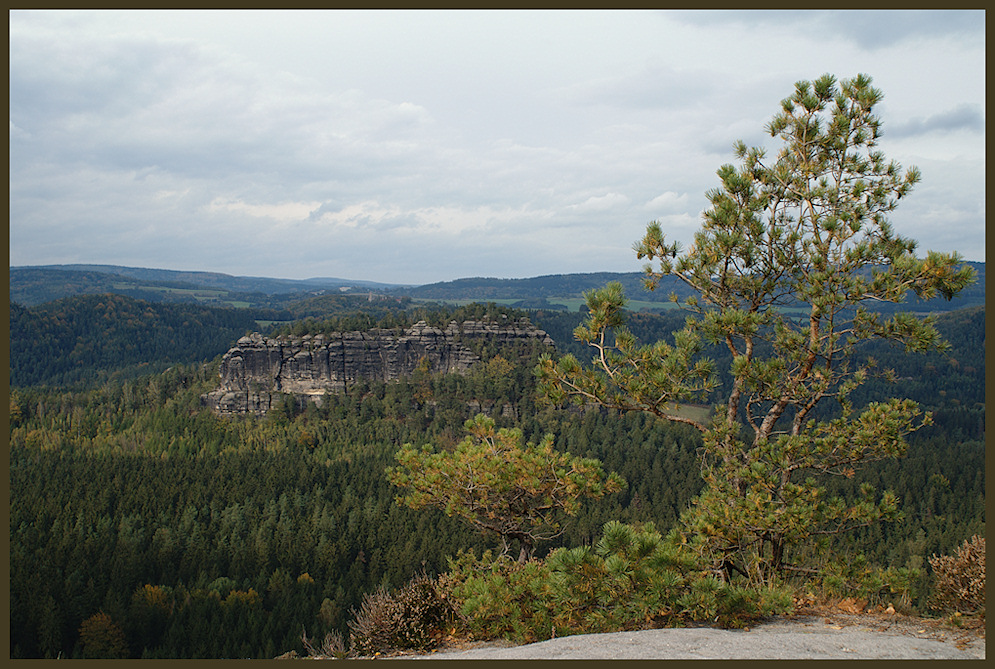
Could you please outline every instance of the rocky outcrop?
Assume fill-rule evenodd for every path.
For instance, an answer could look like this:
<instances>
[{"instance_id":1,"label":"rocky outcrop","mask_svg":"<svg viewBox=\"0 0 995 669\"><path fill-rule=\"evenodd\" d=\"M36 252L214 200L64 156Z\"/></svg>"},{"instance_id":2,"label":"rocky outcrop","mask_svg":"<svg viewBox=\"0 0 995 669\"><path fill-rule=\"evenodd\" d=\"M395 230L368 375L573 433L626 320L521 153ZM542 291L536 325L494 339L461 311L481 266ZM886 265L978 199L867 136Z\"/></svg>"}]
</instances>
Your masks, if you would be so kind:
<instances>
[{"instance_id":1,"label":"rocky outcrop","mask_svg":"<svg viewBox=\"0 0 995 669\"><path fill-rule=\"evenodd\" d=\"M526 320L501 322L479 321L451 322L444 331L420 321L404 331L377 329L361 332L341 332L293 337L266 338L257 333L241 338L221 359L219 388L205 396L205 403L221 414L264 413L286 393L320 403L325 393L340 393L359 380L390 381L411 374L420 366L432 373L465 373L480 359L466 344L474 340L485 338L499 346L532 340L552 347L552 338Z\"/></svg>"}]
</instances>

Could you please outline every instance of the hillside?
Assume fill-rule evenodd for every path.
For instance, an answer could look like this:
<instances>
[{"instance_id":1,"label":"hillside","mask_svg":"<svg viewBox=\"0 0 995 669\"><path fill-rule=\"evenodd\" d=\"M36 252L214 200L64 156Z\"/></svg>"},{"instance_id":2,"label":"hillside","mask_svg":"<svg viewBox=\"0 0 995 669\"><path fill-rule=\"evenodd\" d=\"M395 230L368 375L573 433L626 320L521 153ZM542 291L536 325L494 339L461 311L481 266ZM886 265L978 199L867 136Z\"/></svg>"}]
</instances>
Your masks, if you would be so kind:
<instances>
[{"instance_id":1,"label":"hillside","mask_svg":"<svg viewBox=\"0 0 995 669\"><path fill-rule=\"evenodd\" d=\"M584 507L549 548L593 545L606 521L651 522L668 531L702 486L697 455L701 436L686 426L666 424L644 415L550 409L537 403L533 356L519 363L504 353L464 374L415 374L392 381L361 381L315 405L281 401L268 414L222 419L201 403L203 395L219 387L218 366L169 360L210 361L254 327L246 310L144 302L122 296L85 294L30 309L11 304L11 656L16 657L78 657L83 653L82 624L104 615L123 636L129 657L271 657L294 648L300 655L302 629L315 639L331 630L344 631L366 595L382 585L396 589L421 570L438 575L459 550L483 551L495 544L441 513L418 512L399 505L384 472L403 443L452 448L462 438L464 421L483 409L503 425L520 427L530 441L554 433L557 449L598 460L629 482L626 490ZM907 457L869 467L853 478L836 481L831 493L852 497L862 482L893 490L900 497L906 521L867 529L833 550L858 564L916 568L984 529L984 312L977 308L939 316L938 326L954 347L947 355L916 357L873 351L901 377L900 386L876 390L918 397L935 413L936 425L914 434ZM631 314L632 330L646 340L666 335L679 312ZM928 573L911 575L906 606L925 610L928 602ZM542 327L545 317L565 339L579 313L536 312L534 323ZM327 330L320 321L301 321L281 327L292 338ZM476 318L508 310L478 305L452 310ZM329 322L375 325L378 316L359 314ZM383 317L410 320L419 308Z\"/></svg>"},{"instance_id":2,"label":"hillside","mask_svg":"<svg viewBox=\"0 0 995 669\"><path fill-rule=\"evenodd\" d=\"M392 284L329 278L297 280L236 276L212 272L197 272L125 267L108 265L50 265L52 266L10 267L10 299L27 307L69 296L83 294L115 293L152 301L194 302L242 307L272 307L303 296L331 293L385 291L398 287Z\"/></svg>"},{"instance_id":3,"label":"hillside","mask_svg":"<svg viewBox=\"0 0 995 669\"><path fill-rule=\"evenodd\" d=\"M139 374L163 369L170 364L207 361L224 352L233 340L258 327L257 318L262 314L245 309L226 309L188 305L151 303L119 295L104 294L70 297L30 309L10 303L10 382L12 387L38 385L62 385L92 382L108 373Z\"/></svg>"},{"instance_id":4,"label":"hillside","mask_svg":"<svg viewBox=\"0 0 995 669\"><path fill-rule=\"evenodd\" d=\"M677 280L667 280L654 292L647 292L643 287L643 274L638 272L628 273L598 272L594 273L548 275L531 278L515 279L481 278L465 278L404 289L396 291L416 299L448 301L453 300L498 300L549 301L554 303L565 298L580 298L584 292L601 287L612 281L620 281L631 298L651 302L668 302L670 291L676 291L682 298L688 294L686 288Z\"/></svg>"},{"instance_id":5,"label":"hillside","mask_svg":"<svg viewBox=\"0 0 995 669\"><path fill-rule=\"evenodd\" d=\"M670 306L670 294L675 293L680 300L688 297L692 291L676 277L664 277L654 291L644 289L642 272L620 273L600 272L596 273L549 275L523 279L467 278L409 288L397 289L392 292L420 300L435 300L444 302L493 301L527 309L563 309L575 311L582 302L583 293L604 286L609 282L616 281L622 284L632 310L665 308ZM981 306L985 303L985 262L966 262L976 271L978 280L950 302L940 297L929 300L912 299L899 307L887 304L874 303L873 310L889 313L900 309L916 312L939 312Z\"/></svg>"},{"instance_id":6,"label":"hillside","mask_svg":"<svg viewBox=\"0 0 995 669\"><path fill-rule=\"evenodd\" d=\"M682 299L690 295L687 287L677 279L667 276L653 292L644 290L642 272L619 273L605 272L547 275L520 279L466 278L414 287L394 284L331 278L296 280L256 277L236 277L220 273L122 267L107 265L54 265L38 267L10 267L10 300L25 306L33 306L64 297L81 294L114 293L151 301L191 302L224 306L284 309L297 307L292 318L321 317L320 307L303 313L304 302L315 308L315 297L327 299L345 295L451 303L494 302L517 308L577 311L583 303L583 293L617 280L623 285L632 311L671 308L669 297L674 292ZM901 308L917 312L947 311L984 305L985 287L985 262L968 262L978 274L978 281L952 301L937 298L928 301L912 300ZM874 304L875 310L891 312L898 309L890 305Z\"/></svg>"},{"instance_id":7,"label":"hillside","mask_svg":"<svg viewBox=\"0 0 995 669\"><path fill-rule=\"evenodd\" d=\"M398 505L384 473L402 443L451 447L462 437L462 423L480 407L514 406L518 421L494 413L503 426L519 425L530 440L552 432L558 449L598 459L629 482L627 490L585 507L550 547L592 545L606 521L653 522L662 530L670 529L702 485L696 455L701 438L686 426L666 424L644 415L552 410L537 405L531 360L509 370L506 364L485 365L468 375L434 375L355 385L348 393L330 395L321 407L284 404L265 416L223 420L201 405L201 395L218 386L213 366L188 365L138 378L109 380L90 389L14 388L11 394L11 570L11 653L12 657L80 656L80 625L103 612L124 635L130 657L271 657L294 648L299 655L302 628L314 639L333 629L343 630L365 595L383 584L396 589L421 570L439 574L458 550L482 551L495 545L439 512L417 512ZM984 527L984 406L971 406L984 378L983 314L951 314L951 360L978 368L938 390L922 387L936 413L936 427L913 436L907 457L871 467L851 479L840 478L832 493L852 495L862 481L894 490L901 500L906 521L872 528L835 549L860 566L860 551L870 565L923 566L928 555L945 553ZM907 605L925 610L928 580L925 571L914 577ZM115 300L115 310L98 308L96 322L109 321L129 311ZM945 383L948 367L923 375Z\"/></svg>"}]
</instances>

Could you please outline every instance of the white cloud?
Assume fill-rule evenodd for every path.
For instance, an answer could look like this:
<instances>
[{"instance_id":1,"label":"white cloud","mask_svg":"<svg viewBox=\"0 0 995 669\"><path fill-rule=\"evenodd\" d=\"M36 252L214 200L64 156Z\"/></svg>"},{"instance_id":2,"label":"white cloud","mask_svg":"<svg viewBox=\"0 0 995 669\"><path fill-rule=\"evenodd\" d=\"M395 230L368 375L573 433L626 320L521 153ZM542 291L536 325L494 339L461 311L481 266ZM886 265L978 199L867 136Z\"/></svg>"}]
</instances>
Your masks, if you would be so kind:
<instances>
[{"instance_id":1,"label":"white cloud","mask_svg":"<svg viewBox=\"0 0 995 669\"><path fill-rule=\"evenodd\" d=\"M685 243L689 242L692 237L692 233L700 226L701 222L700 216L694 216L688 213L682 212L683 213L669 214L658 217L656 221L661 224L661 228L671 241L677 240Z\"/></svg>"},{"instance_id":2,"label":"white cloud","mask_svg":"<svg viewBox=\"0 0 995 669\"><path fill-rule=\"evenodd\" d=\"M154 192L151 197L155 201L161 201L180 200L190 194L191 190L188 188L183 190L159 190Z\"/></svg>"},{"instance_id":3,"label":"white cloud","mask_svg":"<svg viewBox=\"0 0 995 669\"><path fill-rule=\"evenodd\" d=\"M683 193L679 194L668 190L646 203L645 208L652 211L659 211L666 212L686 208L688 201L688 197L687 193Z\"/></svg>"},{"instance_id":4,"label":"white cloud","mask_svg":"<svg viewBox=\"0 0 995 669\"><path fill-rule=\"evenodd\" d=\"M376 201L365 201L344 207L336 211L329 211L321 214L317 222L336 228L374 228L383 223L398 218L401 214L401 210L395 206L385 206Z\"/></svg>"},{"instance_id":5,"label":"white cloud","mask_svg":"<svg viewBox=\"0 0 995 669\"><path fill-rule=\"evenodd\" d=\"M639 271L630 247L651 217L665 221L674 236L689 241L720 164L733 161L732 142L772 146L762 129L796 80L832 71L843 77L867 70L885 91L883 148L888 157L923 168L924 182L894 218L899 234L921 233L924 249L953 245L984 258L984 28L954 15L867 15L866 27L894 25L880 45L866 48L842 20L860 15L631 12L346 12L14 12L10 22L10 263L99 262L295 277L324 275L414 282L450 279L462 275L532 276L565 271ZM945 210L955 217L956 229L935 223ZM815 37L797 29L800 23L820 28Z\"/></svg>"},{"instance_id":6,"label":"white cloud","mask_svg":"<svg viewBox=\"0 0 995 669\"><path fill-rule=\"evenodd\" d=\"M629 202L629 198L622 194L613 192L604 195L588 197L584 202L577 204L570 205L566 208L579 213L602 212L607 211L624 205Z\"/></svg>"},{"instance_id":7,"label":"white cloud","mask_svg":"<svg viewBox=\"0 0 995 669\"><path fill-rule=\"evenodd\" d=\"M256 218L266 218L281 222L294 221L301 221L307 219L310 214L320 206L321 202L290 202L275 204L249 204L242 201L233 201L222 198L216 198L208 205L207 210L213 213L221 210L231 212L243 213Z\"/></svg>"}]
</instances>

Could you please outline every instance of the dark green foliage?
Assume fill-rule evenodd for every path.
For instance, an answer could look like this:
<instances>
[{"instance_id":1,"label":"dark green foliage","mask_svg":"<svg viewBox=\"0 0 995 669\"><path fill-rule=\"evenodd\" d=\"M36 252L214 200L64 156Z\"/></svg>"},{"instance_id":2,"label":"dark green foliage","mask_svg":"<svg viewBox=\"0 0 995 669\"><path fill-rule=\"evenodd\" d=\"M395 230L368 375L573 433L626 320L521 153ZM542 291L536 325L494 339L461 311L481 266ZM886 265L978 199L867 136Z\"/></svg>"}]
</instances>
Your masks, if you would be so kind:
<instances>
[{"instance_id":1,"label":"dark green foliage","mask_svg":"<svg viewBox=\"0 0 995 669\"><path fill-rule=\"evenodd\" d=\"M910 355L901 347L881 340L865 342L859 349L860 356L876 360L876 371L893 370L895 380L872 379L854 392L851 399L858 405L870 398L898 392L915 401L936 409L951 410L983 407L985 400L985 309L983 306L936 315L935 326L942 338L952 346L949 351Z\"/></svg>"},{"instance_id":2,"label":"dark green foliage","mask_svg":"<svg viewBox=\"0 0 995 669\"><path fill-rule=\"evenodd\" d=\"M278 297L261 293L235 292L180 280L141 278L142 274L156 274L157 270L134 270L133 275L123 275L112 271L129 269L106 267L106 271L61 269L57 268L10 268L10 301L31 307L70 297L84 295L114 294L152 302L199 304L206 306L252 308L257 318L268 320L285 320L291 318L290 313L276 310L291 296ZM179 278L207 277L208 273L192 273L159 271L160 278L173 275Z\"/></svg>"},{"instance_id":3,"label":"dark green foliage","mask_svg":"<svg viewBox=\"0 0 995 669\"><path fill-rule=\"evenodd\" d=\"M75 295L113 293L119 279L113 275L99 272L32 268L11 268L9 276L10 280L10 300L29 307Z\"/></svg>"},{"instance_id":4,"label":"dark green foliage","mask_svg":"<svg viewBox=\"0 0 995 669\"><path fill-rule=\"evenodd\" d=\"M363 295L350 295L338 294L289 299L284 306L295 321L303 321L293 324L293 328L307 327L311 331L311 326L303 326L303 322L332 318L345 320L351 317L360 319L358 327L343 327L338 329L351 330L366 329L376 323L401 314L412 305L409 297L389 297L377 294ZM294 330L293 334L300 334Z\"/></svg>"},{"instance_id":5,"label":"dark green foliage","mask_svg":"<svg viewBox=\"0 0 995 669\"><path fill-rule=\"evenodd\" d=\"M326 467L300 452L244 454L199 457L91 456L64 451L44 453L19 451L12 460L12 488L18 492L11 509L11 575L12 637L25 656L73 652L73 627L100 607L135 626L127 629L135 657L147 652L161 657L263 657L267 639L285 650L298 647L301 627L314 628L324 599L339 611L322 625L321 633L344 624L343 613L378 582L402 583L421 563L437 571L444 553L475 542L453 524L394 507L387 486L369 480L365 473L384 468L385 460L360 454ZM173 590L172 604L157 630L138 616L126 616L132 593L148 583ZM54 611L57 634L39 640L35 632ZM215 631L209 637L190 636L193 627ZM48 601L59 603L51 612Z\"/></svg>"},{"instance_id":6,"label":"dark green foliage","mask_svg":"<svg viewBox=\"0 0 995 669\"><path fill-rule=\"evenodd\" d=\"M325 296L293 304L289 308L300 320L273 328L272 336L288 335L299 336L310 334L350 331L366 331L374 328L403 330L422 320L432 327L446 328L453 320L460 324L467 320L514 321L528 317L527 312L494 304L474 303L458 307L439 305L427 305L412 307L409 299L368 301L364 298L341 296ZM362 301L369 305L360 310L356 308Z\"/></svg>"},{"instance_id":7,"label":"dark green foliage","mask_svg":"<svg viewBox=\"0 0 995 669\"><path fill-rule=\"evenodd\" d=\"M399 290L403 294L422 299L445 300L473 300L481 302L496 299L540 299L552 297L580 297L584 292L601 286L610 281L620 281L633 293L642 286L642 275L638 273L617 273L599 272L580 274L554 275L520 279L467 278ZM665 293L661 296L648 294L645 300L667 302ZM682 288L675 282L672 288L684 294Z\"/></svg>"},{"instance_id":8,"label":"dark green foliage","mask_svg":"<svg viewBox=\"0 0 995 669\"><path fill-rule=\"evenodd\" d=\"M173 364L209 360L225 352L236 339L258 327L249 311L172 304L152 303L110 294L73 297L29 309L10 303L10 382L12 386L80 384L100 379L112 373L138 369L143 373Z\"/></svg>"},{"instance_id":9,"label":"dark green foliage","mask_svg":"<svg viewBox=\"0 0 995 669\"><path fill-rule=\"evenodd\" d=\"M592 504L572 522L569 538L553 542L553 547L595 543L603 526L611 520L617 520L631 525L652 521L662 527L672 527L690 499L699 492L702 482L698 470L696 450L701 446L700 434L686 426L662 424L649 416L633 413L620 415L607 412L590 411L585 413L545 411L522 422L527 435L538 436L546 432L556 434L563 450L582 456L599 459L606 470L618 473L628 484L626 489Z\"/></svg>"},{"instance_id":10,"label":"dark green foliage","mask_svg":"<svg viewBox=\"0 0 995 669\"><path fill-rule=\"evenodd\" d=\"M490 300L521 300L520 308L549 310L563 308L547 303L548 298L579 298L586 292L603 286L612 281L619 281L627 294L640 301L668 303L670 294L675 292L681 300L692 294L686 285L675 278L664 278L656 291L650 292L643 291L644 276L641 272L621 273L596 272L588 273L543 276L519 279L467 278L410 288L396 289L395 293L422 299L441 300L474 300L484 302ZM952 303L940 297L927 300L913 299L909 304L910 309L917 312L946 311L984 305L984 262L967 262L979 275L978 283L962 292ZM876 303L872 309L892 311L893 306Z\"/></svg>"},{"instance_id":11,"label":"dark green foliage","mask_svg":"<svg viewBox=\"0 0 995 669\"><path fill-rule=\"evenodd\" d=\"M26 305L34 305L79 294L116 293L153 301L176 301L227 304L243 303L253 307L279 308L287 302L300 299L304 296L333 291L338 294L341 289L357 291L387 290L395 286L372 282L325 279L297 280L236 276L212 272L182 271L89 264L85 265L55 265L35 267L11 267L10 272L11 300Z\"/></svg>"},{"instance_id":12,"label":"dark green foliage","mask_svg":"<svg viewBox=\"0 0 995 669\"><path fill-rule=\"evenodd\" d=\"M557 549L542 562L512 563L506 559L493 560L488 552L479 561L466 552L450 562L450 571L446 576L460 601L469 631L480 636L505 636L526 642L579 633L608 632L704 622L726 626L741 626L753 619L790 610L793 601L787 592L775 589L747 589L722 582L697 570L686 552L673 537L665 539L649 524L637 527L613 521L606 524L596 545Z\"/></svg>"},{"instance_id":13,"label":"dark green foliage","mask_svg":"<svg viewBox=\"0 0 995 669\"><path fill-rule=\"evenodd\" d=\"M345 395L328 396L321 407L295 405L280 417L221 419L202 408L199 396L216 386L217 366L177 365L161 374L103 380L79 389L12 387L10 399L10 657L81 656L80 624L102 610L125 632L129 657L274 657L292 649L303 655L302 629L318 638L346 631L349 612L378 587L399 588L417 573L440 574L460 549L482 551L488 544L455 520L400 508L383 472L403 443L454 446L463 437L465 420L483 410L501 427L520 426L527 441L553 432L558 449L597 459L630 482L627 490L583 506L566 532L550 549L596 545L610 520L670 528L702 486L695 455L702 438L690 427L661 424L644 415L537 409L531 367L512 363L510 372L500 361L465 376L417 376L391 384L359 383ZM935 378L923 374L924 408L932 409L927 382L946 390L931 426L912 436L906 458L880 463L828 485L857 486L864 481L895 491L906 520L858 531L850 543L829 548L853 565L859 548L870 567L918 568L911 606L925 612L932 586L927 557L951 553L969 536L984 533L984 407L970 403L980 391L971 380L950 384L943 378L953 367L942 367ZM954 346L948 355L984 376L983 315L950 314L962 335L950 336L941 317L937 325ZM510 612L522 610L539 578L534 565L522 573L507 600ZM550 612L536 609L533 621L513 616L493 628L551 630ZM706 608L711 597L706 584L694 604ZM467 312L470 319L489 312L482 304ZM897 359L896 376L909 375Z\"/></svg>"},{"instance_id":14,"label":"dark green foliage","mask_svg":"<svg viewBox=\"0 0 995 669\"><path fill-rule=\"evenodd\" d=\"M435 580L423 573L416 576L395 592L382 587L364 596L359 612L354 611L350 623L350 652L354 655L368 656L398 650L412 650L425 651L436 647L443 637L446 627L451 625L457 614L451 602L439 588Z\"/></svg>"}]
</instances>

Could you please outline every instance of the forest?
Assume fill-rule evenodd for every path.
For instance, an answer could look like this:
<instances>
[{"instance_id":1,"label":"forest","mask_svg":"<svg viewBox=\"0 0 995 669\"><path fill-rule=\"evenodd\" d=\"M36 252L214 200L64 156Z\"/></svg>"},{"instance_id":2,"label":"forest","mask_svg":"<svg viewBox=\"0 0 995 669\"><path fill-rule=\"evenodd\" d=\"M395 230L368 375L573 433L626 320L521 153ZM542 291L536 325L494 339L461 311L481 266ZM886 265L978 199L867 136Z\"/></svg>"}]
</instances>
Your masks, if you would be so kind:
<instances>
[{"instance_id":1,"label":"forest","mask_svg":"<svg viewBox=\"0 0 995 669\"><path fill-rule=\"evenodd\" d=\"M951 626L983 624L985 612L985 267L952 252L926 251L894 230L888 218L922 178L922 171L887 160L877 147L882 122L873 109L884 96L865 73L846 80L828 74L796 84L764 129L781 149L733 145L738 165L722 164L692 244L672 239L658 220L632 248L645 273L463 280L430 286L346 285L336 279L289 281L104 266L11 267L9 449L11 658L193 658L354 657L433 648L447 635L526 642L573 634L685 625L743 627L810 602L834 607L845 597L865 610L940 618ZM219 416L206 407L226 350L248 332L295 335L525 316L552 336L555 348L534 339L479 337L463 373L434 373L427 357L392 382L352 378L344 391L308 401L283 393L264 415Z\"/></svg>"},{"instance_id":2,"label":"forest","mask_svg":"<svg viewBox=\"0 0 995 669\"><path fill-rule=\"evenodd\" d=\"M462 437L464 421L483 410L504 427L518 426L530 441L552 433L556 449L599 460L628 483L624 490L584 504L563 535L539 547L540 556L558 547L591 546L608 520L671 527L702 486L697 459L702 436L690 428L637 413L553 408L539 401L533 372L539 351L480 350L484 360L466 376L417 374L393 383L365 383L303 408L291 398L264 417L219 418L201 405L201 396L216 385L219 355L246 330L258 329L261 313L188 305L156 304L121 296L78 296L28 309L11 303L10 478L11 657L270 658L293 649L303 655L302 632L315 639L336 630L345 635L365 596L379 587L398 588L419 573L439 574L460 550L493 550L495 543L440 512L418 512L400 505L385 473L402 444L452 447ZM928 610L928 556L949 552L973 534L984 534L984 308L940 314L936 325L953 346L949 353L910 357L895 349L870 347L867 352L895 370L898 391L935 411L935 424L912 435L907 456L867 467L852 478L832 482L845 493L868 481L900 498L903 521L871 526L833 548L856 568L885 566L918 570L905 596L910 610ZM553 336L559 352L584 352L570 336L582 315L475 305L462 309L414 307L408 302L343 302L315 299L296 312L310 317L276 326L286 332L404 325L424 317L444 324L448 319L527 316ZM629 314L629 327L646 342L670 335L678 314ZM879 381L864 388L872 396L897 390Z\"/></svg>"}]
</instances>

